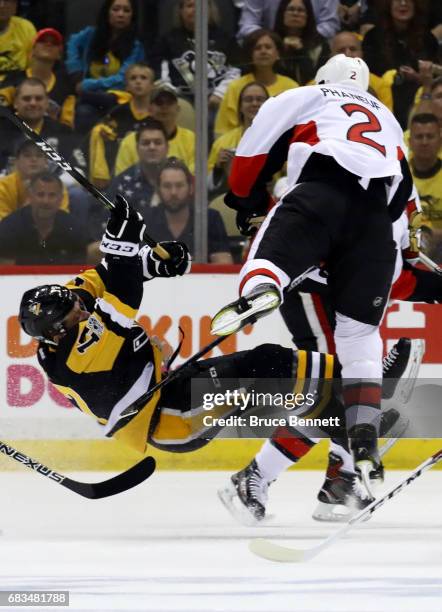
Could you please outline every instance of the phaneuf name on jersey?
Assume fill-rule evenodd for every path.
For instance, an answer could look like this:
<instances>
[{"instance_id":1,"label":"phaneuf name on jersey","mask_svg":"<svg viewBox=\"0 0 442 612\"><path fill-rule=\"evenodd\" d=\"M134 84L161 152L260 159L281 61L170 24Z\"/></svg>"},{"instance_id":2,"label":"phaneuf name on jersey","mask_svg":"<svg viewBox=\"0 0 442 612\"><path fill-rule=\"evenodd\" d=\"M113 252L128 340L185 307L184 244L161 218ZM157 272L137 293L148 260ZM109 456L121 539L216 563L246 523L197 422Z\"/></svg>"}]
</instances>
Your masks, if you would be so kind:
<instances>
[{"instance_id":1,"label":"phaneuf name on jersey","mask_svg":"<svg viewBox=\"0 0 442 612\"><path fill-rule=\"evenodd\" d=\"M341 98L348 98L352 99L357 100L379 110L381 107L376 100L362 95L356 94L350 92L337 89L332 89L320 86L320 89L323 93L324 97L331 96Z\"/></svg>"}]
</instances>

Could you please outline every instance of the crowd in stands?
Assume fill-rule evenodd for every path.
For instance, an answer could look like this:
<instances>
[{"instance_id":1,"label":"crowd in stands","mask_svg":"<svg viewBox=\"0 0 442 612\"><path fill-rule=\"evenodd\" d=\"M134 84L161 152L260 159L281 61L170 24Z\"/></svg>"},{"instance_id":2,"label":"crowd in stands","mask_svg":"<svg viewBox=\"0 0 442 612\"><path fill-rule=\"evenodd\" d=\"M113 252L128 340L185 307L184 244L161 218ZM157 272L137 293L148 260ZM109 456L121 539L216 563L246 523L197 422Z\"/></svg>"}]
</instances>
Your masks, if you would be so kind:
<instances>
[{"instance_id":1,"label":"crowd in stands","mask_svg":"<svg viewBox=\"0 0 442 612\"><path fill-rule=\"evenodd\" d=\"M158 240L183 240L194 253L195 91L195 0L0 0L0 104L10 108L111 199L119 192L145 217L149 233ZM404 130L410 164L422 205L421 249L440 262L442 254L442 0L208 0L208 122L210 149L207 153L208 224L208 262L226 264L240 261L247 247L235 224L235 214L223 204L231 162L241 137L269 96L275 96L291 88L311 85L316 71L331 56L339 53L364 58L370 68L370 92L392 110ZM62 172L4 116L0 116L0 263L21 265L66 264L93 264L100 260L99 243L109 212L68 175ZM285 180L279 174L268 187L277 197Z\"/></svg>"}]
</instances>

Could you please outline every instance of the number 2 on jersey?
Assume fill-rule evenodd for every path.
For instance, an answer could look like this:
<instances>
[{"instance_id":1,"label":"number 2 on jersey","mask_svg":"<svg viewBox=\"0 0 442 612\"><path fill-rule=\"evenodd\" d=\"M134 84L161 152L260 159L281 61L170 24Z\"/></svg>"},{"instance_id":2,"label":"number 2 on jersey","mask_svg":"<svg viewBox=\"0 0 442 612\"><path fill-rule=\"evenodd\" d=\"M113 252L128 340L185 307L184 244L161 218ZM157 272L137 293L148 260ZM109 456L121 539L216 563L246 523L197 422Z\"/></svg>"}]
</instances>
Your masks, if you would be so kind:
<instances>
[{"instance_id":1,"label":"number 2 on jersey","mask_svg":"<svg viewBox=\"0 0 442 612\"><path fill-rule=\"evenodd\" d=\"M382 145L363 134L369 132L379 132L382 130L382 126L376 116L371 111L360 105L355 103L349 103L342 106L342 108L347 115L350 116L354 113L361 113L367 117L368 121L366 121L354 124L347 132L347 139L351 141L367 145L372 147L379 151L382 155L386 156L386 148Z\"/></svg>"}]
</instances>

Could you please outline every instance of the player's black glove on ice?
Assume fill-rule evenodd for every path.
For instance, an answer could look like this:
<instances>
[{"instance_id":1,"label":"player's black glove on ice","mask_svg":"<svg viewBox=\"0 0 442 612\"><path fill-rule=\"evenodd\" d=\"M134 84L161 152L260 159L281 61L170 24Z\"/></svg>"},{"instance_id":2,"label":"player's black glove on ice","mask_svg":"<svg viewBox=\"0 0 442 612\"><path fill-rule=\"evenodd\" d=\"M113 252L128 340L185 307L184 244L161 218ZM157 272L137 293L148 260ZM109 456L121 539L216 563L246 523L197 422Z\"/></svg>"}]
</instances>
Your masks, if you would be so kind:
<instances>
[{"instance_id":1,"label":"player's black glove on ice","mask_svg":"<svg viewBox=\"0 0 442 612\"><path fill-rule=\"evenodd\" d=\"M167 277L181 276L189 272L191 267L191 257L187 247L183 242L169 241L165 241L159 243L171 255L170 259L166 260L161 259L150 247L146 245L140 250L139 255L142 261L144 280L150 280L156 277Z\"/></svg>"},{"instance_id":2,"label":"player's black glove on ice","mask_svg":"<svg viewBox=\"0 0 442 612\"><path fill-rule=\"evenodd\" d=\"M116 256L132 257L138 254L139 250L139 244L142 240L145 228L144 221L140 213L133 209L122 195L117 194L115 200L115 207L111 212L107 225L106 230L101 242L100 250L104 253Z\"/></svg>"}]
</instances>

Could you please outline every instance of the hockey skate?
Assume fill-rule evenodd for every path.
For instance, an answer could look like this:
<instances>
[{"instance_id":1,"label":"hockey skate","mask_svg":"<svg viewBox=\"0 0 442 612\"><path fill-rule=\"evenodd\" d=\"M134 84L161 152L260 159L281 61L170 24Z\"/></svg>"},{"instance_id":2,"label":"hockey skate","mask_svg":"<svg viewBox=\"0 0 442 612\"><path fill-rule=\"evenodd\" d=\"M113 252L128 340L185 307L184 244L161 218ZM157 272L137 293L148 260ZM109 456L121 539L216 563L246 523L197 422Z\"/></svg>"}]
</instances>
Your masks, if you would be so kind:
<instances>
[{"instance_id":1,"label":"hockey skate","mask_svg":"<svg viewBox=\"0 0 442 612\"><path fill-rule=\"evenodd\" d=\"M418 373L422 360L424 352L424 345L423 341L418 339L401 338L397 342L383 359L383 378L382 395L383 399L391 399L394 397L400 404L404 404L408 402L413 391Z\"/></svg>"},{"instance_id":2,"label":"hockey skate","mask_svg":"<svg viewBox=\"0 0 442 612\"><path fill-rule=\"evenodd\" d=\"M374 490L377 485L382 483L384 479L384 469L379 454L377 446L377 436L375 426L368 424L359 424L352 427L349 432L350 442L350 447L353 457L356 473L367 490L369 495L374 498Z\"/></svg>"},{"instance_id":3,"label":"hockey skate","mask_svg":"<svg viewBox=\"0 0 442 612\"><path fill-rule=\"evenodd\" d=\"M244 469L231 476L229 484L223 489L218 489L218 496L223 504L236 520L245 525L252 526L264 520L266 515L266 505L268 497L268 489L269 483L263 477L254 458L251 463Z\"/></svg>"},{"instance_id":4,"label":"hockey skate","mask_svg":"<svg viewBox=\"0 0 442 612\"><path fill-rule=\"evenodd\" d=\"M254 323L260 318L268 314L275 309L281 304L281 295L276 285L269 283L263 283L255 287L250 293L227 305L223 308L213 317L211 325L211 332L213 335L226 336L238 331L246 325L250 323Z\"/></svg>"},{"instance_id":5,"label":"hockey skate","mask_svg":"<svg viewBox=\"0 0 442 612\"><path fill-rule=\"evenodd\" d=\"M354 473L346 471L342 469L343 464L342 459L336 454L330 451L329 456L329 463L325 480L318 494L318 504L312 515L313 519L323 522L346 522L352 516L371 503L373 499L359 480L358 476Z\"/></svg>"}]
</instances>

